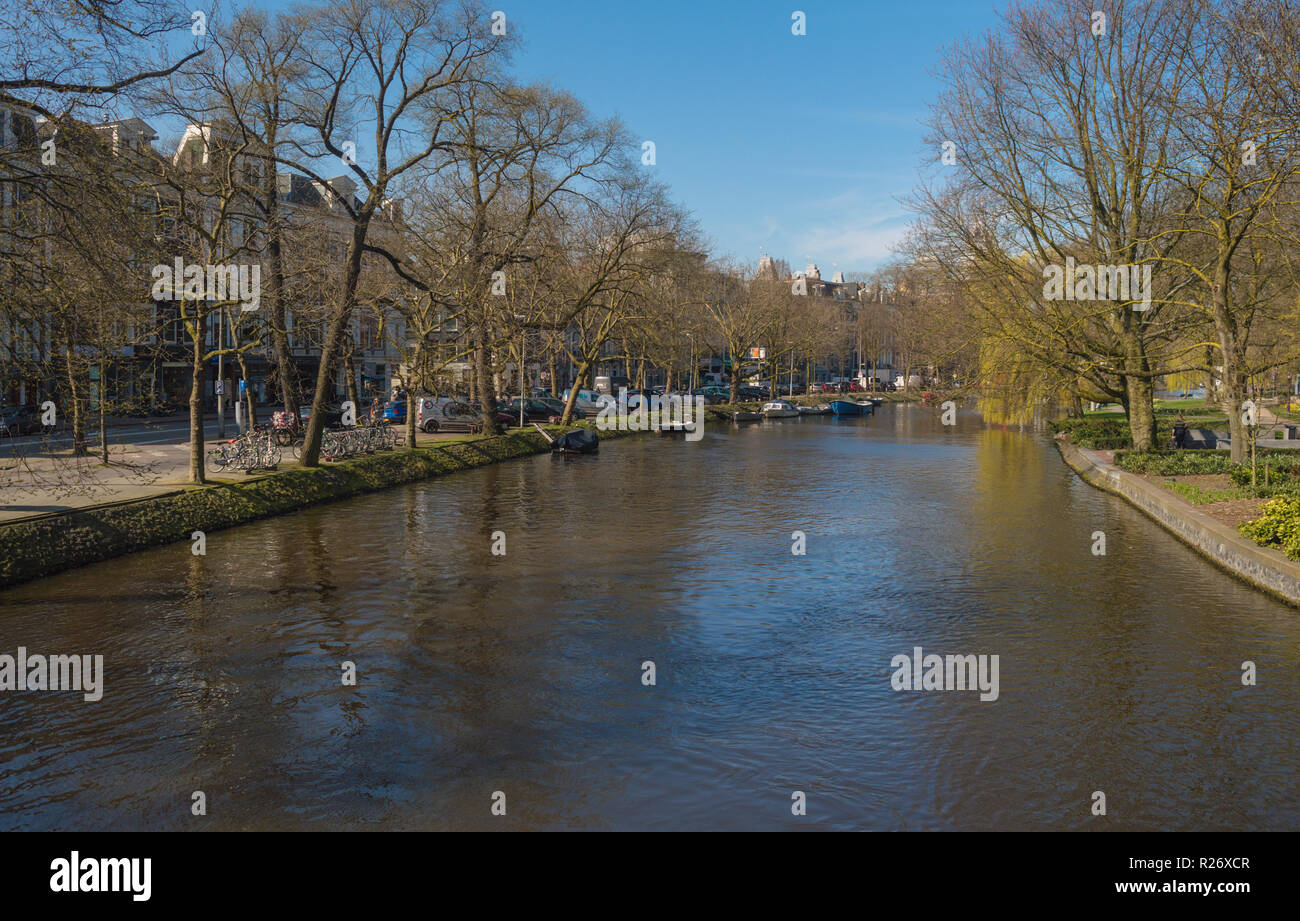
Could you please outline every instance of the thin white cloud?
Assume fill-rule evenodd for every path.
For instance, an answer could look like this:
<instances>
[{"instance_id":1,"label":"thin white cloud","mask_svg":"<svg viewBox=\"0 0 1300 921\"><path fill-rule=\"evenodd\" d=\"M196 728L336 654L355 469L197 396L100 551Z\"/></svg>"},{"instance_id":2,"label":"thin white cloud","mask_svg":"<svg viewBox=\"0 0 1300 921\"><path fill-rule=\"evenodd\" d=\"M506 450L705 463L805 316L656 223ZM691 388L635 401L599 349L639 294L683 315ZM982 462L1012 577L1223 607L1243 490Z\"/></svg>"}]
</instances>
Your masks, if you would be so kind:
<instances>
[{"instance_id":1,"label":"thin white cloud","mask_svg":"<svg viewBox=\"0 0 1300 921\"><path fill-rule=\"evenodd\" d=\"M857 265L876 265L888 259L893 253L893 248L903 240L907 232L907 224L900 215L883 221L857 222L817 227L796 236L798 251L813 254L814 259L827 265L837 262L840 266Z\"/></svg>"}]
</instances>

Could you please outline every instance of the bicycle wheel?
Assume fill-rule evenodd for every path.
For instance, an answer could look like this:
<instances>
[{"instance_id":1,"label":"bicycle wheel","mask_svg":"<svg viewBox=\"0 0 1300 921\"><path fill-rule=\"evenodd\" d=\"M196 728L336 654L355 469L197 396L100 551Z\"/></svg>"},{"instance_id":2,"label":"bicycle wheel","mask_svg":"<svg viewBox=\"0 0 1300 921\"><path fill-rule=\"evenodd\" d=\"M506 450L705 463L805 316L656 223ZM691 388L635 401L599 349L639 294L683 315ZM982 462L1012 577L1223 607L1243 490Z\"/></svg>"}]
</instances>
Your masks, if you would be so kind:
<instances>
[{"instance_id":1,"label":"bicycle wheel","mask_svg":"<svg viewBox=\"0 0 1300 921\"><path fill-rule=\"evenodd\" d=\"M224 451L219 449L210 449L206 454L205 466L214 472L220 472L224 470L228 463L228 459Z\"/></svg>"}]
</instances>

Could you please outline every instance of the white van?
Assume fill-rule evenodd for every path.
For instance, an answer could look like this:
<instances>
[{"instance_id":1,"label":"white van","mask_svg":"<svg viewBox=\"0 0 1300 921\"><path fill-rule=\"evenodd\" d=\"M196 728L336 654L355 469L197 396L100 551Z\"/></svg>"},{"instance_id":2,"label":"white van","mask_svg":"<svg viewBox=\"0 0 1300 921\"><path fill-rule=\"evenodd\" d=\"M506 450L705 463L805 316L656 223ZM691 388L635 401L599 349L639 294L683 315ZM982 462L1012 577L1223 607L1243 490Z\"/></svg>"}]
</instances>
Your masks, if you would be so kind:
<instances>
[{"instance_id":1,"label":"white van","mask_svg":"<svg viewBox=\"0 0 1300 921\"><path fill-rule=\"evenodd\" d=\"M448 397L437 398L423 397L418 401L416 423L418 428L425 433L433 433L441 431L458 432L477 432L481 425L480 413L463 401Z\"/></svg>"},{"instance_id":2,"label":"white van","mask_svg":"<svg viewBox=\"0 0 1300 921\"><path fill-rule=\"evenodd\" d=\"M616 404L616 398L610 395L587 389L579 388L577 398L575 402L575 407L589 414L598 414L606 404ZM565 389L561 397L564 401L568 401L570 390Z\"/></svg>"}]
</instances>

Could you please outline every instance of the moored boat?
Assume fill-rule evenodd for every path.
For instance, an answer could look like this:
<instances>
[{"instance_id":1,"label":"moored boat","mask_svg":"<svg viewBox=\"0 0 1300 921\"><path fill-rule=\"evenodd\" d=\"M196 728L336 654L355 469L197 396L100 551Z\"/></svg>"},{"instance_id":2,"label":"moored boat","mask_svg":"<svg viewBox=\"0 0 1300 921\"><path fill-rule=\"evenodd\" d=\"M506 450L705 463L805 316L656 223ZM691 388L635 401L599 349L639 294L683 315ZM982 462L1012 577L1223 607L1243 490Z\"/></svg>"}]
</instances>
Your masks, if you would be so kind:
<instances>
[{"instance_id":1,"label":"moored boat","mask_svg":"<svg viewBox=\"0 0 1300 921\"><path fill-rule=\"evenodd\" d=\"M800 414L798 408L793 404L785 400L774 400L764 404L762 411L763 416L767 418L777 418L796 417Z\"/></svg>"},{"instance_id":2,"label":"moored boat","mask_svg":"<svg viewBox=\"0 0 1300 921\"><path fill-rule=\"evenodd\" d=\"M759 421L763 420L763 413L754 411L736 411L731 414L732 421L737 423Z\"/></svg>"},{"instance_id":3,"label":"moored boat","mask_svg":"<svg viewBox=\"0 0 1300 921\"><path fill-rule=\"evenodd\" d=\"M599 437L594 431L579 429L558 437L552 444L552 451L568 454L591 454L599 451Z\"/></svg>"},{"instance_id":4,"label":"moored boat","mask_svg":"<svg viewBox=\"0 0 1300 921\"><path fill-rule=\"evenodd\" d=\"M869 401L843 400L835 400L830 403L832 413L838 416L854 416L865 415L873 413L875 404Z\"/></svg>"},{"instance_id":5,"label":"moored boat","mask_svg":"<svg viewBox=\"0 0 1300 921\"><path fill-rule=\"evenodd\" d=\"M798 408L800 415L815 415L830 414L832 411L829 405L822 404L816 405L800 405Z\"/></svg>"},{"instance_id":6,"label":"moored boat","mask_svg":"<svg viewBox=\"0 0 1300 921\"><path fill-rule=\"evenodd\" d=\"M578 429L559 436L552 436L536 423L532 424L540 432L550 445L553 452L567 454L590 454L599 452L599 436L593 431L585 429Z\"/></svg>"}]
</instances>

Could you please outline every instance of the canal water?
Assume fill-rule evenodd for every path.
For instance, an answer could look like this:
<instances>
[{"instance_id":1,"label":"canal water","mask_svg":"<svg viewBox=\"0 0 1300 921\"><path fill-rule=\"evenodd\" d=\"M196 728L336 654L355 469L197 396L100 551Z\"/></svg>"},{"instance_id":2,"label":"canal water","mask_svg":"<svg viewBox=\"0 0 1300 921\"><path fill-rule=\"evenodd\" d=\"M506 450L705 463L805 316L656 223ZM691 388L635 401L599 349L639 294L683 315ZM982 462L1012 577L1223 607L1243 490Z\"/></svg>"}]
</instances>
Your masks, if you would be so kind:
<instances>
[{"instance_id":1,"label":"canal water","mask_svg":"<svg viewBox=\"0 0 1300 921\"><path fill-rule=\"evenodd\" d=\"M874 419L790 419L710 432L698 443L649 436L607 443L598 457L524 459L209 535L204 557L180 543L0 592L0 653L104 655L104 698L91 704L75 693L0 693L0 829L1282 829L1300 826L1300 614L1218 571L1127 505L1080 482L1043 435L989 428L971 413L946 429L928 407L886 407ZM919 646L928 654L999 656L999 697L983 702L978 691L895 691L891 661ZM1242 662L1255 662L1258 686L1241 685ZM207 816L190 814L194 790L206 794ZM342 685L342 662L355 663L357 685ZM806 816L791 814L794 791L806 794ZM1091 815L1095 790L1105 793L1106 816ZM505 817L490 814L495 791L505 794ZM1106 556L1093 555L1094 531L1106 533ZM654 662L654 686L643 684L643 662ZM504 533L505 555L492 554L495 531Z\"/></svg>"}]
</instances>

